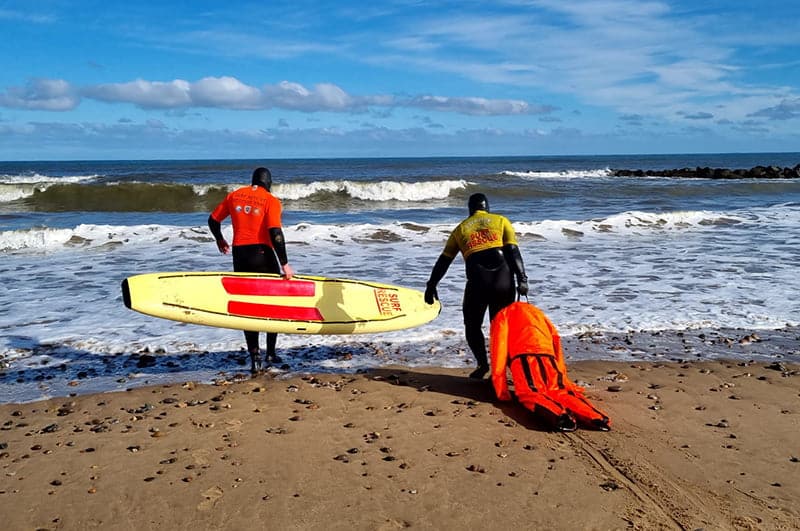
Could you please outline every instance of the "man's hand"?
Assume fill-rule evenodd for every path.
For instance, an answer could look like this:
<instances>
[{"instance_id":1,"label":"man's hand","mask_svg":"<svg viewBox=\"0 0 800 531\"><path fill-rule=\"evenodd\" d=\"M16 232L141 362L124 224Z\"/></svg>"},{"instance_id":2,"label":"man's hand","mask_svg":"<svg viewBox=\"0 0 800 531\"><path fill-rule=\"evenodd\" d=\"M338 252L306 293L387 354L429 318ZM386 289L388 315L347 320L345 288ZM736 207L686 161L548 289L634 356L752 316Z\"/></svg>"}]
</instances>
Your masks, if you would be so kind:
<instances>
[{"instance_id":1,"label":"man's hand","mask_svg":"<svg viewBox=\"0 0 800 531\"><path fill-rule=\"evenodd\" d=\"M435 284L428 283L424 295L424 299L426 303L430 305L434 304L434 300L439 300L437 289Z\"/></svg>"},{"instance_id":2,"label":"man's hand","mask_svg":"<svg viewBox=\"0 0 800 531\"><path fill-rule=\"evenodd\" d=\"M222 254L228 254L230 250L230 247L227 241L223 238L216 240L216 243L219 250Z\"/></svg>"},{"instance_id":3,"label":"man's hand","mask_svg":"<svg viewBox=\"0 0 800 531\"><path fill-rule=\"evenodd\" d=\"M518 281L517 286L517 291L520 296L527 296L528 294L529 289L527 281L527 278L523 278Z\"/></svg>"},{"instance_id":4,"label":"man's hand","mask_svg":"<svg viewBox=\"0 0 800 531\"><path fill-rule=\"evenodd\" d=\"M286 280L290 280L294 275L294 271L288 263L282 266L283 270L283 276Z\"/></svg>"}]
</instances>

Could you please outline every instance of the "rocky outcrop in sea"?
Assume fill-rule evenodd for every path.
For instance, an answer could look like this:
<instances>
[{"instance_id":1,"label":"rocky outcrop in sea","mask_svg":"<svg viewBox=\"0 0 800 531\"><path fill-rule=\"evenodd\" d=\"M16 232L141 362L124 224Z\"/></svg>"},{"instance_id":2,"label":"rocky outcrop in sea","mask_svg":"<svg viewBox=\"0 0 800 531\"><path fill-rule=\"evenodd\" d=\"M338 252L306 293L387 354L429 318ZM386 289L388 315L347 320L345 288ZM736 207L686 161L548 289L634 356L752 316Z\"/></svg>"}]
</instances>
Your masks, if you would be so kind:
<instances>
[{"instance_id":1,"label":"rocky outcrop in sea","mask_svg":"<svg viewBox=\"0 0 800 531\"><path fill-rule=\"evenodd\" d=\"M735 169L703 167L656 170L646 170L612 169L612 175L623 177L636 177L651 176L685 178L730 179L755 178L764 179L789 179L800 178L800 164L793 167L765 166L758 166L748 169Z\"/></svg>"}]
</instances>

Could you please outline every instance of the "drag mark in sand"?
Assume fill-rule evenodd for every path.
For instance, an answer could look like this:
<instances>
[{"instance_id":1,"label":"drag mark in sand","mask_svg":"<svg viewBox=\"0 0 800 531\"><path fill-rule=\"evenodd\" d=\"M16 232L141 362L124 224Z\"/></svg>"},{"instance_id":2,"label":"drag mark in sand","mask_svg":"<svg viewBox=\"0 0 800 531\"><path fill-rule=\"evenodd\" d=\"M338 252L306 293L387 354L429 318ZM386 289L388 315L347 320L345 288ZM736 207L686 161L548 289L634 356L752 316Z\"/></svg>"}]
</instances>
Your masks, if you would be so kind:
<instances>
[{"instance_id":1,"label":"drag mark in sand","mask_svg":"<svg viewBox=\"0 0 800 531\"><path fill-rule=\"evenodd\" d=\"M569 440L573 447L582 451L594 462L613 478L613 482L622 485L635 495L641 502L653 512L660 515L659 520L665 524L672 523L670 527L682 530L688 528L671 515L669 508L664 507L642 487L638 483L634 478L630 477L623 467L613 464L614 458L606 455L604 451L593 447L591 443L578 432L562 434ZM616 488L611 481L600 486L606 490Z\"/></svg>"}]
</instances>

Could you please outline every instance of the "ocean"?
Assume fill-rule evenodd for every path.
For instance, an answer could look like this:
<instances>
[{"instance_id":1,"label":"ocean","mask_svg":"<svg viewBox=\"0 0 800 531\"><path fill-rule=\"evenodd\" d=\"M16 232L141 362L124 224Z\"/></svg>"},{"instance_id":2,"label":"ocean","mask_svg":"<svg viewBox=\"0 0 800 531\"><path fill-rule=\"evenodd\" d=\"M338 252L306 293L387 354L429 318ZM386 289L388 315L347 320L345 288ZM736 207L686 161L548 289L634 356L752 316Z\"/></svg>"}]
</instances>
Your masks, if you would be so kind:
<instances>
[{"instance_id":1,"label":"ocean","mask_svg":"<svg viewBox=\"0 0 800 531\"><path fill-rule=\"evenodd\" d=\"M288 257L296 273L386 282L422 289L451 229L465 216L468 195L480 191L488 195L492 211L508 216L516 231L530 281L530 299L548 314L566 340L568 359L678 359L685 356L800 360L794 328L800 324L800 179L694 179L612 176L613 169L664 169L703 166L737 169L759 165L796 166L800 153L771 154L366 159L118 161L0 162L0 404L81 393L116 390L144 384L238 378L249 366L241 332L156 319L130 311L123 306L119 283L129 275L162 271L229 271L231 257L219 254L205 223L209 213L227 192L248 183L254 167L269 166L274 178L273 193L283 201ZM461 310L464 270L459 257L438 287L444 310L435 321L414 329L384 334L336 336L280 335L277 348L287 364L285 372L351 372L380 365L467 367L474 363L463 337ZM776 348L752 352L717 339L736 330L780 335ZM701 343L680 352L655 343L633 348L626 337L685 338L688 332ZM597 338L619 341L612 348Z\"/></svg>"}]
</instances>

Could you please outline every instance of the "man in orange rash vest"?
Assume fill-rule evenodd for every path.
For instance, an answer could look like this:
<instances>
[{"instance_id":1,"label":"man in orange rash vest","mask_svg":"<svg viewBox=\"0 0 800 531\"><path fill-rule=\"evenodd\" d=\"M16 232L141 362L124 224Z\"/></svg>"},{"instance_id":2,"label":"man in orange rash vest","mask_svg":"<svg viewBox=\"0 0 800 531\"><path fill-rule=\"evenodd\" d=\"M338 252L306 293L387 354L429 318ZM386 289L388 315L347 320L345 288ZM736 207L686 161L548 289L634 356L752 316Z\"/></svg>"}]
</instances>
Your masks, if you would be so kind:
<instances>
[{"instance_id":1,"label":"man in orange rash vest","mask_svg":"<svg viewBox=\"0 0 800 531\"><path fill-rule=\"evenodd\" d=\"M607 415L592 405L583 394L583 388L568 380L560 338L553 324L540 309L531 304L518 301L501 310L492 321L490 331L491 377L498 400L507 401L512 399L505 370L510 366L516 397L525 407L560 431L574 431L579 423L584 426L604 431L610 430L610 420Z\"/></svg>"},{"instance_id":2,"label":"man in orange rash vest","mask_svg":"<svg viewBox=\"0 0 800 531\"><path fill-rule=\"evenodd\" d=\"M215 239L219 251L224 254L232 253L234 272L281 273L288 280L295 274L288 261L281 221L282 205L278 198L271 194L272 178L271 172L267 168L259 167L254 170L251 180L251 186L242 187L230 193L218 205L208 218L208 225ZM244 331L247 348L251 359L251 371L255 374L263 369L259 346L259 333L255 331ZM267 332L266 337L266 363L271 364L281 364L282 360L276 353L277 333ZM221 222L230 216L233 229L233 240L231 247L222 234Z\"/></svg>"}]
</instances>

